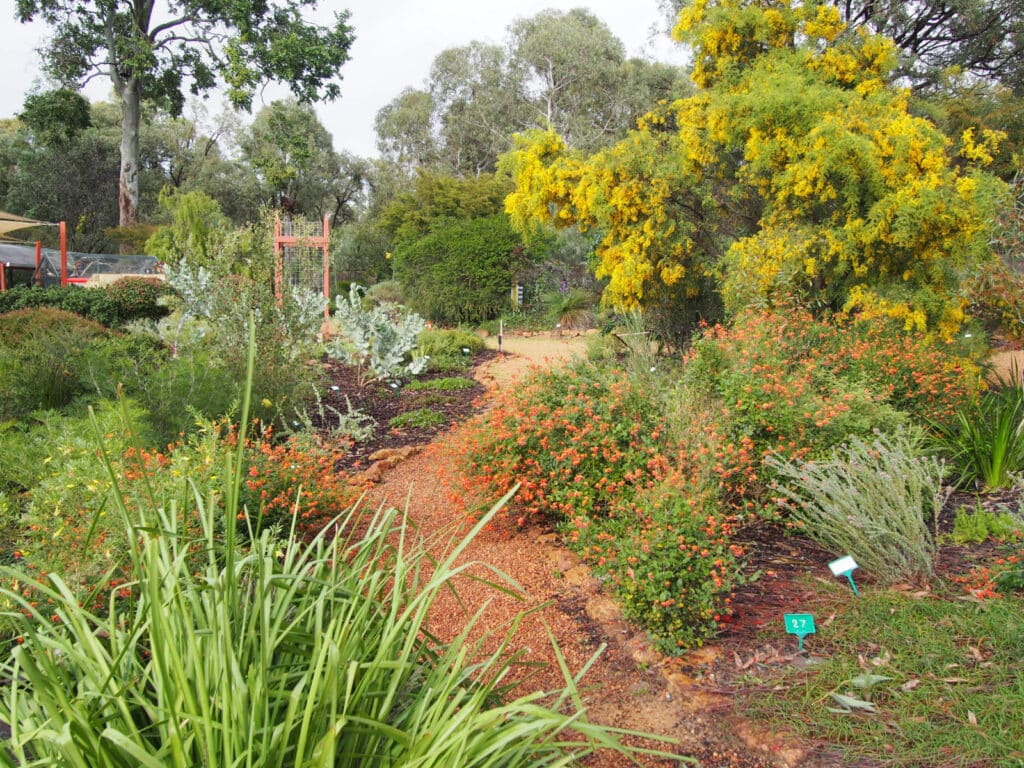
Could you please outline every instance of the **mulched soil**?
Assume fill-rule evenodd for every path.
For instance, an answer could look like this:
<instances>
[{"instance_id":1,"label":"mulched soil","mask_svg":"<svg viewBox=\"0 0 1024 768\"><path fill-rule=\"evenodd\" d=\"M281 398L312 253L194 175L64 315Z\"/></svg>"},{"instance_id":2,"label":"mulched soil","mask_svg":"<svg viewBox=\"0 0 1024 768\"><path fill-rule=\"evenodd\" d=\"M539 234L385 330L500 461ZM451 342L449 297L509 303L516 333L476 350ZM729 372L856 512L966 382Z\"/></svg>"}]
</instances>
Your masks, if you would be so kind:
<instances>
[{"instance_id":1,"label":"mulched soil","mask_svg":"<svg viewBox=\"0 0 1024 768\"><path fill-rule=\"evenodd\" d=\"M478 382L471 388L450 391L412 390L405 386L409 382L382 380L360 383L356 368L328 360L325 365L331 384L322 400L329 418L331 408L343 413L349 413L349 406L371 417L375 423L372 438L352 446L336 467L340 470L365 469L369 464L369 456L382 449L425 445L434 440L438 435L482 409L485 387ZM445 416L444 423L432 427L395 429L389 423L395 416L426 407ZM486 349L472 358L470 367L463 371L429 372L416 376L416 382L451 377L472 378L473 369L493 359L497 353Z\"/></svg>"}]
</instances>

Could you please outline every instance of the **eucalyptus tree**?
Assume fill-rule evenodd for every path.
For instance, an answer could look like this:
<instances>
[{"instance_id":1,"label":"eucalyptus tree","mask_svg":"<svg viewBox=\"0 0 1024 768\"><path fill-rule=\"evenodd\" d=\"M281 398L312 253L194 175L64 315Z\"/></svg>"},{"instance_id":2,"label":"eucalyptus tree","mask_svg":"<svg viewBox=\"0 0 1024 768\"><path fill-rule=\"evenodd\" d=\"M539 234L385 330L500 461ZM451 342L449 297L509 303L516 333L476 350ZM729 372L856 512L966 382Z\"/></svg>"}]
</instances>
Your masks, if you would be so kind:
<instances>
[{"instance_id":1,"label":"eucalyptus tree","mask_svg":"<svg viewBox=\"0 0 1024 768\"><path fill-rule=\"evenodd\" d=\"M200 95L223 83L234 105L249 108L255 89L266 81L284 81L299 100L335 99L340 93L338 69L346 62L354 37L345 12L337 13L330 27L306 22L301 11L316 9L318 0L287 2L248 0L226 3L215 0L42 0L17 0L17 17L22 23L40 19L52 29L54 36L44 51L46 71L60 82L76 86L97 77L109 77L122 106L118 203L120 225L134 225L139 215L140 136L143 104L147 100L174 114L180 114L185 102L185 91Z\"/></svg>"}]
</instances>

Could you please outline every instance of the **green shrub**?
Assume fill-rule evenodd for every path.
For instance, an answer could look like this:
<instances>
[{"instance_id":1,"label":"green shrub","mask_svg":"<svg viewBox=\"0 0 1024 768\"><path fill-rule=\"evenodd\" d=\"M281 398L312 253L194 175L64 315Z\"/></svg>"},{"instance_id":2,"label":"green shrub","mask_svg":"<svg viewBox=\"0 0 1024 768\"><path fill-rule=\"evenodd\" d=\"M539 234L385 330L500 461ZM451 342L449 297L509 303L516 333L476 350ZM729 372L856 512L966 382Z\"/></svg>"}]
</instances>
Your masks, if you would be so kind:
<instances>
[{"instance_id":1,"label":"green shrub","mask_svg":"<svg viewBox=\"0 0 1024 768\"><path fill-rule=\"evenodd\" d=\"M77 286L56 287L20 286L0 294L0 314L21 309L46 307L71 312L109 327L118 327L139 319L158 319L169 313L161 298L174 292L166 282L155 278L127 277L114 282L111 286L85 289Z\"/></svg>"},{"instance_id":2,"label":"green shrub","mask_svg":"<svg viewBox=\"0 0 1024 768\"><path fill-rule=\"evenodd\" d=\"M325 303L322 296L299 289L287 290L280 308L269 283L240 275L216 275L201 267L194 269L182 264L168 271L168 280L179 294L177 311L160 323L160 334L179 356L194 355L195 361L189 365L194 369L205 362L218 368L216 375L208 379L214 387L217 380L230 382L230 399L239 399L246 369L246 330L251 315L256 318L257 365L253 382L254 416L267 424L281 424L283 419L304 406L323 378L317 335L321 326ZM195 403L206 415L222 415L214 408ZM214 390L202 385L197 389L212 393L214 405L222 400Z\"/></svg>"},{"instance_id":3,"label":"green shrub","mask_svg":"<svg viewBox=\"0 0 1024 768\"><path fill-rule=\"evenodd\" d=\"M165 281L157 278L137 277L125 277L116 281L106 288L94 289L104 291L112 308L117 324L122 325L138 320L158 320L168 315L169 311L165 298L173 294L175 290Z\"/></svg>"},{"instance_id":4,"label":"green shrub","mask_svg":"<svg viewBox=\"0 0 1024 768\"><path fill-rule=\"evenodd\" d=\"M787 460L776 454L765 459L778 473L780 485L777 501L790 517L802 525L804 533L837 555L849 554L880 583L927 582L933 574L932 561L936 548L934 534L927 521L936 521L944 500L942 463L934 457L924 455L917 439L902 433L890 436L878 434L869 442L853 435L848 443L834 449L829 457L818 461Z\"/></svg>"},{"instance_id":5,"label":"green shrub","mask_svg":"<svg viewBox=\"0 0 1024 768\"><path fill-rule=\"evenodd\" d=\"M510 292L516 270L527 262L527 255L519 235L513 231L505 213L464 220L445 218L433 220L429 234L399 244L395 249L393 261L395 278L399 283L410 307L430 320L442 324L478 323L497 316L510 305Z\"/></svg>"},{"instance_id":6,"label":"green shrub","mask_svg":"<svg viewBox=\"0 0 1024 768\"><path fill-rule=\"evenodd\" d=\"M546 316L551 325L561 330L578 330L587 328L593 325L595 318L594 310L595 298L591 293L578 289L573 289L565 292L559 291L552 291L545 294L542 298L542 302Z\"/></svg>"},{"instance_id":7,"label":"green shrub","mask_svg":"<svg viewBox=\"0 0 1024 768\"><path fill-rule=\"evenodd\" d=\"M433 379L411 381L403 388L408 391L456 391L468 389L475 387L478 383L474 380L463 377L445 377Z\"/></svg>"},{"instance_id":8,"label":"green shrub","mask_svg":"<svg viewBox=\"0 0 1024 768\"><path fill-rule=\"evenodd\" d=\"M1007 512L994 512L986 509L979 504L972 512L965 507L960 507L955 514L953 528L950 537L954 543L961 544L981 543L991 539L1003 541L1021 536L1022 526L1021 521Z\"/></svg>"},{"instance_id":9,"label":"green shrub","mask_svg":"<svg viewBox=\"0 0 1024 768\"><path fill-rule=\"evenodd\" d=\"M110 338L110 332L101 325L69 312L46 308L18 310L0 315L0 393L0 420L19 418L36 409L62 408L90 389L90 380L87 362L89 351Z\"/></svg>"},{"instance_id":10,"label":"green shrub","mask_svg":"<svg viewBox=\"0 0 1024 768\"><path fill-rule=\"evenodd\" d=\"M364 305L369 309L382 304L404 305L405 302L401 286L396 280L386 280L370 286L367 288L363 298ZM347 293L351 286L345 291Z\"/></svg>"},{"instance_id":11,"label":"green shrub","mask_svg":"<svg viewBox=\"0 0 1024 768\"><path fill-rule=\"evenodd\" d=\"M443 425L447 420L444 414L424 407L402 413L390 419L389 424L393 429L421 429Z\"/></svg>"},{"instance_id":12,"label":"green shrub","mask_svg":"<svg viewBox=\"0 0 1024 768\"><path fill-rule=\"evenodd\" d=\"M459 357L476 354L484 350L485 346L483 339L474 333L456 329L426 329L420 332L417 340L420 354L432 357L453 356Z\"/></svg>"},{"instance_id":13,"label":"green shrub","mask_svg":"<svg viewBox=\"0 0 1024 768\"><path fill-rule=\"evenodd\" d=\"M731 613L731 592L740 579L739 547L731 543L737 520L723 513L715 493L675 472L651 488L640 492L634 500L617 506L609 519L574 520L569 539L599 574L608 574L626 616L651 633L659 649L671 654L699 645L720 631Z\"/></svg>"},{"instance_id":14,"label":"green shrub","mask_svg":"<svg viewBox=\"0 0 1024 768\"><path fill-rule=\"evenodd\" d=\"M937 449L950 460L956 473L955 482L961 487L980 485L985 491L1009 487L1014 484L1015 476L1024 470L1024 391L1018 383L1002 382L997 388L984 392L978 401L958 410L954 424L936 424L935 437Z\"/></svg>"}]
</instances>

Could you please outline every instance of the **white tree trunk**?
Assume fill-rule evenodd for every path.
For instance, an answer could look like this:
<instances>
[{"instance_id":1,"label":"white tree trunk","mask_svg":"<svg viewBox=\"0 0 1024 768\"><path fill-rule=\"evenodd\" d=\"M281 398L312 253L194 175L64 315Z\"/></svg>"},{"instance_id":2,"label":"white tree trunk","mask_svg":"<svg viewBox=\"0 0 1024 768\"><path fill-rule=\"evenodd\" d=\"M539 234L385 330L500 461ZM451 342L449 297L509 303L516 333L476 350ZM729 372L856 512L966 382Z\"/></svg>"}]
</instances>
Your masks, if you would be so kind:
<instances>
[{"instance_id":1,"label":"white tree trunk","mask_svg":"<svg viewBox=\"0 0 1024 768\"><path fill-rule=\"evenodd\" d=\"M121 227L132 226L138 222L139 208L140 127L141 121L141 83L136 77L122 80L121 95L124 114L120 150L119 205L119 223Z\"/></svg>"}]
</instances>

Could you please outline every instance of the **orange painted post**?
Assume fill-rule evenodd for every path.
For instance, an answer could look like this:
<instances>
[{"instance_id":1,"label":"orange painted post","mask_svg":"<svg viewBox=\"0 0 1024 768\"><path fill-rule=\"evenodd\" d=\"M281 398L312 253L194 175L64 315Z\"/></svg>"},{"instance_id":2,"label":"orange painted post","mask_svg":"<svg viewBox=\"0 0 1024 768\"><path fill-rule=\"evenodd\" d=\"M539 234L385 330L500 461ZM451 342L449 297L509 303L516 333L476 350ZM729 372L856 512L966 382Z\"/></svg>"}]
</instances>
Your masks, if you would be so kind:
<instances>
[{"instance_id":1,"label":"orange painted post","mask_svg":"<svg viewBox=\"0 0 1024 768\"><path fill-rule=\"evenodd\" d=\"M41 241L36 240L36 256L35 260L36 268L34 275L33 282L36 285L41 285L42 283L41 267L42 255L42 246Z\"/></svg>"},{"instance_id":2,"label":"orange painted post","mask_svg":"<svg viewBox=\"0 0 1024 768\"><path fill-rule=\"evenodd\" d=\"M7 289L6 284L6 280L7 264L0 261L0 292L5 292Z\"/></svg>"},{"instance_id":3,"label":"orange painted post","mask_svg":"<svg viewBox=\"0 0 1024 768\"><path fill-rule=\"evenodd\" d=\"M274 277L274 288L277 304L279 308L283 308L283 246L282 242L283 238L283 232L281 218L275 218L275 229L274 246L275 254Z\"/></svg>"},{"instance_id":4,"label":"orange painted post","mask_svg":"<svg viewBox=\"0 0 1024 768\"><path fill-rule=\"evenodd\" d=\"M324 296L329 304L330 298L329 246L329 239L330 229L329 218L325 215L323 221L323 237L322 241L323 249L323 286ZM325 320L329 318L329 306L325 304L324 314Z\"/></svg>"},{"instance_id":5,"label":"orange painted post","mask_svg":"<svg viewBox=\"0 0 1024 768\"><path fill-rule=\"evenodd\" d=\"M61 221L59 227L61 262L61 287L68 286L67 253L67 242L66 221Z\"/></svg>"}]
</instances>

